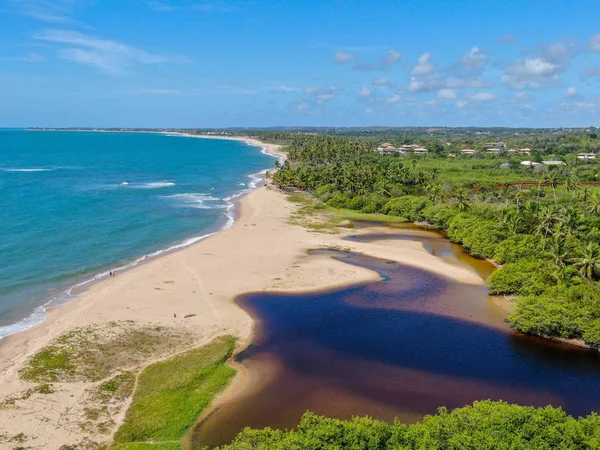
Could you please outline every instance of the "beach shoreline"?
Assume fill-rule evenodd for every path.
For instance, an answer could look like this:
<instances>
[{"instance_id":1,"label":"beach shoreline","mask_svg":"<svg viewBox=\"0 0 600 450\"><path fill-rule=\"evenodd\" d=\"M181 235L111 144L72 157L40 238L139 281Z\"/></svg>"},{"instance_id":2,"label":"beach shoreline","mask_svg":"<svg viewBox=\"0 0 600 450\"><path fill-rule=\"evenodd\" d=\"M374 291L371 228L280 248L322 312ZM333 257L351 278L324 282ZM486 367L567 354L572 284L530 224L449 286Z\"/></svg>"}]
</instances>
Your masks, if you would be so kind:
<instances>
[{"instance_id":1,"label":"beach shoreline","mask_svg":"<svg viewBox=\"0 0 600 450\"><path fill-rule=\"evenodd\" d=\"M167 246L151 253L145 254L120 262L120 265L111 267L107 266L105 270L95 273L87 274L74 280L73 284L56 288L41 299L43 303L38 306L28 315L16 322L1 326L0 343L0 348L7 337L26 331L31 328L46 320L49 311L72 300L95 284L108 278L111 272L119 274L155 259L180 250L205 239L232 226L239 215L239 202L244 195L261 186L265 181L265 176L269 169L264 169L258 172L247 175L250 179L249 187L231 195L224 200L230 205L226 208L227 223L218 229L201 235L193 236L181 241L171 243ZM198 135L182 133L139 131L80 130L68 130L76 132L119 133L147 133L188 137L196 137L227 140L242 142L250 146L260 148L261 153L273 157L280 161L286 160L286 153L279 151L279 145L264 143L248 137L222 137Z\"/></svg>"},{"instance_id":2,"label":"beach shoreline","mask_svg":"<svg viewBox=\"0 0 600 450\"><path fill-rule=\"evenodd\" d=\"M237 336L240 349L252 340L253 319L234 300L241 294L260 291L303 292L338 288L381 279L376 273L326 257L309 256L306 250L345 246L352 250L434 271L447 277L472 284L484 284L477 275L462 268L450 265L427 253L419 242L406 241L392 248L375 243L351 243L340 238L356 230L340 230L340 234L321 234L288 222L297 206L287 200L285 195L271 186L257 188L240 198L238 220L230 227L182 249L161 255L118 275L95 283L73 300L50 310L45 321L27 330L0 340L0 399L14 396L31 388L33 384L20 379L19 371L33 355L64 334L82 327L109 326L113 323L129 321L135 324L163 327L189 333L196 347L204 345L220 335ZM29 436L26 445L42 448L76 444L85 438L107 442L122 421L127 403L123 403L123 410L112 417L114 424L107 435L88 435L79 426L83 412L81 407L86 390L94 386L93 382L83 381L76 383L58 383L59 392L42 399L38 396L18 401L17 408L0 409L0 435L22 434ZM231 389L222 394L226 399L248 386L241 370ZM273 151L278 147L260 143L260 147Z\"/></svg>"}]
</instances>

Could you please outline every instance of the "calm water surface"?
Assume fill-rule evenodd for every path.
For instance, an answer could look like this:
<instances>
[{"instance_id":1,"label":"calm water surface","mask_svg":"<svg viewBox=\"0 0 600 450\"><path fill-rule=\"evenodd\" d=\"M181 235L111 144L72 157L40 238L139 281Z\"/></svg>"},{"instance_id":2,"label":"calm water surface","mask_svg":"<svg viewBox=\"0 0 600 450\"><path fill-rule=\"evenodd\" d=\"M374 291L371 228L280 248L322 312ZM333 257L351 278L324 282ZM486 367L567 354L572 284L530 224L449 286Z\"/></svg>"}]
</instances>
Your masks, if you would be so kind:
<instances>
[{"instance_id":1,"label":"calm water surface","mask_svg":"<svg viewBox=\"0 0 600 450\"><path fill-rule=\"evenodd\" d=\"M237 300L257 321L257 330L252 344L238 359L248 368L252 389L223 405L197 427L192 436L195 448L229 442L244 426L294 428L306 410L333 417L346 418L356 415L368 415L390 421L396 417L413 423L428 413L435 413L439 406L459 407L479 399L500 399L525 405L556 405L575 415L583 415L600 408L600 361L596 352L528 337L512 332L504 321L505 314L488 296L485 287L457 283L425 271L360 255L329 252L330 256L346 263L368 268L381 274L383 280L349 288L310 294L248 294ZM387 232L360 236L353 239L381 241L399 239L419 239L428 251L455 264L468 265L485 277L494 269L486 262L473 259L436 234L413 230L398 230L393 237Z\"/></svg>"}]
</instances>

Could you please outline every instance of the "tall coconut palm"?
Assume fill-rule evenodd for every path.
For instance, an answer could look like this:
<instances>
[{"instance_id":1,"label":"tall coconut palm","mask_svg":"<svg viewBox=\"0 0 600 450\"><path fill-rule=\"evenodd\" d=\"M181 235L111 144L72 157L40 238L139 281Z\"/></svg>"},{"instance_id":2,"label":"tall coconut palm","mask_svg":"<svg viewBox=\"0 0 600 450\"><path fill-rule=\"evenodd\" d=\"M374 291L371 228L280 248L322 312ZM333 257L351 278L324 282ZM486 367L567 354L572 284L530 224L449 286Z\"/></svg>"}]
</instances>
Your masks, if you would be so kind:
<instances>
[{"instance_id":1,"label":"tall coconut palm","mask_svg":"<svg viewBox=\"0 0 600 450\"><path fill-rule=\"evenodd\" d=\"M570 260L579 271L583 278L590 280L596 279L600 274L600 245L594 242L589 242L580 252L577 256Z\"/></svg>"},{"instance_id":2,"label":"tall coconut palm","mask_svg":"<svg viewBox=\"0 0 600 450\"><path fill-rule=\"evenodd\" d=\"M553 191L554 201L557 205L556 188L559 184L558 181L558 173L554 170L547 172L544 175L544 181L550 185Z\"/></svg>"}]
</instances>

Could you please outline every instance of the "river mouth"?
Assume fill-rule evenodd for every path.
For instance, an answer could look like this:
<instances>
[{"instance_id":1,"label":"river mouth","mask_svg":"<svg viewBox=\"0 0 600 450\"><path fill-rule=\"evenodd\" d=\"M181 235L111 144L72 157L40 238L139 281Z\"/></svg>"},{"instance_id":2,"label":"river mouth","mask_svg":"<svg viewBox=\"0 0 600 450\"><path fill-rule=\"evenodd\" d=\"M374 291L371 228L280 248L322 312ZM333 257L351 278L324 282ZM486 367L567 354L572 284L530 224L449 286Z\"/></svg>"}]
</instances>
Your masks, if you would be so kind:
<instances>
[{"instance_id":1,"label":"river mouth","mask_svg":"<svg viewBox=\"0 0 600 450\"><path fill-rule=\"evenodd\" d=\"M237 357L248 370L251 385L238 396L222 405L198 425L192 433L193 449L229 443L244 427L294 428L305 411L340 418L368 415L381 420L414 422L444 406L455 408L483 399L503 400L524 405L544 406L550 404L563 407L569 414L584 415L600 408L600 360L597 352L513 333L504 320L505 314L490 300L484 287L459 283L427 271L358 254L328 251L324 256L373 270L382 275L382 280L342 289L303 294L252 293L237 298L238 303L256 319L256 329L252 344ZM475 260L467 255L452 256L454 249L442 248L435 235L423 235L410 230L391 230L382 237L374 231L353 239L383 242L404 239L416 240L457 264L474 264L473 271L492 271L485 261Z\"/></svg>"}]
</instances>

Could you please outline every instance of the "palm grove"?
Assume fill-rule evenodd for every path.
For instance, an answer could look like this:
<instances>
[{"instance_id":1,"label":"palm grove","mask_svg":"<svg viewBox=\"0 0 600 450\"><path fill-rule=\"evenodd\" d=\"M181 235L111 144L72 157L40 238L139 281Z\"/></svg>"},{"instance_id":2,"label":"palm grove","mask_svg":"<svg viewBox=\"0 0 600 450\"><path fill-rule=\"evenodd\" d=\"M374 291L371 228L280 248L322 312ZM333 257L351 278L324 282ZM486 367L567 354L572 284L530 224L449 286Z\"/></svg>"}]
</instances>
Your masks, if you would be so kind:
<instances>
[{"instance_id":1,"label":"palm grove","mask_svg":"<svg viewBox=\"0 0 600 450\"><path fill-rule=\"evenodd\" d=\"M598 170L595 163L581 163L571 155L566 157L567 165L534 172L515 161L511 161L501 169L502 158L471 159L436 157L381 155L374 151L375 142L325 136L295 135L288 147L288 160L272 175L274 183L283 188L294 188L310 192L329 207L350 209L370 213L383 213L406 221L425 222L446 231L449 239L460 244L474 256L493 259L502 265L488 280L490 294L518 297L515 310L508 319L514 329L531 334L582 340L592 347L600 347L600 196L596 188L585 183L595 179ZM508 181L529 181L527 185L501 186Z\"/></svg>"}]
</instances>

